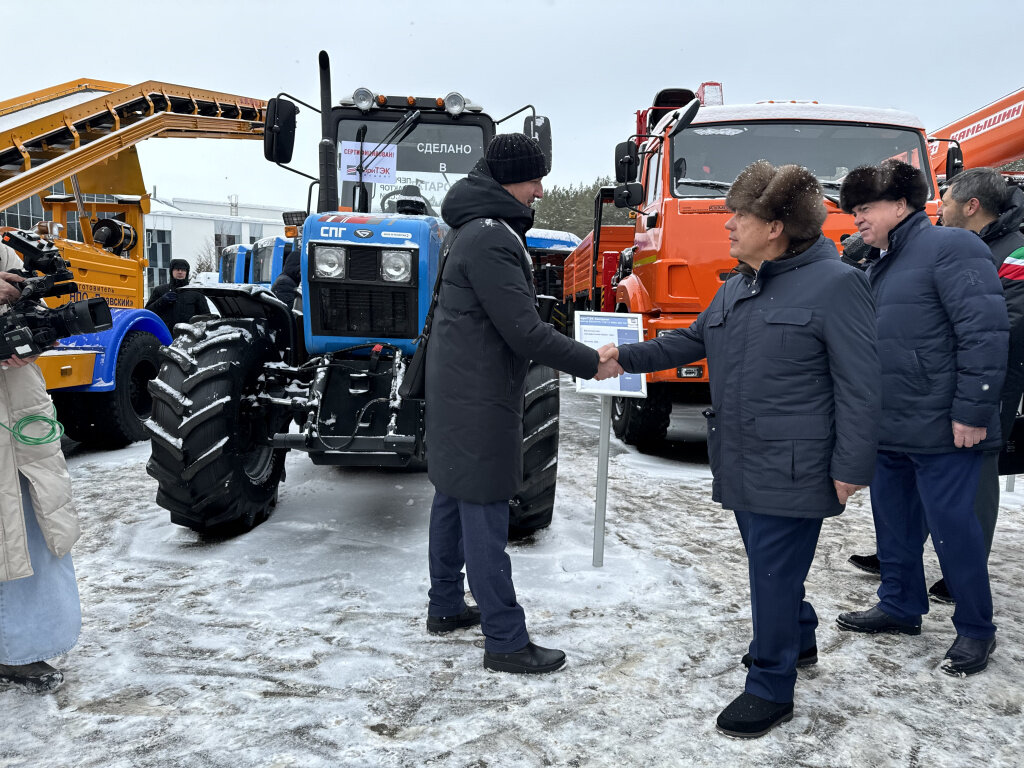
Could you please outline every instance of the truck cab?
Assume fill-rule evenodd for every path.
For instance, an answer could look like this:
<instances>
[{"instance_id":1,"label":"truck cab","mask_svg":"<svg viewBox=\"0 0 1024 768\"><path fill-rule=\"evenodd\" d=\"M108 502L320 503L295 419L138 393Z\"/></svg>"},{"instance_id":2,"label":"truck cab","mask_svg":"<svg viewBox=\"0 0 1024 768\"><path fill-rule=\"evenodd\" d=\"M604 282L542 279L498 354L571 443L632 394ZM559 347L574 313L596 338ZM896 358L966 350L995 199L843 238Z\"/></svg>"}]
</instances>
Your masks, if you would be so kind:
<instances>
[{"instance_id":1,"label":"truck cab","mask_svg":"<svg viewBox=\"0 0 1024 768\"><path fill-rule=\"evenodd\" d=\"M612 270L608 270L608 249L599 245L604 262L595 270L593 252L582 247L567 261L567 274L581 275L571 300L593 285L606 308L642 314L646 338L691 324L733 272L737 262L729 254L729 242L724 225L731 215L725 204L726 193L739 173L754 160L765 159L776 165L795 163L810 169L822 184L828 214L823 231L839 245L843 235L857 231L851 218L839 208L839 190L844 176L855 167L896 157L924 171L930 187L929 216L937 216L938 192L930 166L924 126L914 115L896 110L791 102L697 106L697 94L683 88L659 93L652 107L638 113L638 134L615 150L621 186L608 190L604 200L635 211L629 246L611 254ZM664 439L674 401L703 406L710 401L706 360L648 375L648 399L616 401L612 424L619 438L641 445ZM622 242L623 228L599 227L599 241L604 244ZM685 107L692 104L696 112L684 120Z\"/></svg>"}]
</instances>

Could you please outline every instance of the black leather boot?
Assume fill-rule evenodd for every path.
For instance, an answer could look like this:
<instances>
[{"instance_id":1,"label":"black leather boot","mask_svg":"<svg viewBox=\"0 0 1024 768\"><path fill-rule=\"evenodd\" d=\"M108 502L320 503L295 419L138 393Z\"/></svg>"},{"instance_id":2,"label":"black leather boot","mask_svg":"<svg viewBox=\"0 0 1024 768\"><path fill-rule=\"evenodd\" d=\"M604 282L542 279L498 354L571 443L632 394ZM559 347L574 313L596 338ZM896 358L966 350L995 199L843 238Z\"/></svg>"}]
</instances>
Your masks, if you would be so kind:
<instances>
[{"instance_id":1,"label":"black leather boot","mask_svg":"<svg viewBox=\"0 0 1024 768\"><path fill-rule=\"evenodd\" d=\"M487 670L514 673L530 673L534 674L552 672L562 667L566 659L565 654L561 650L544 648L529 642L524 648L512 653L494 653L485 651L483 665Z\"/></svg>"},{"instance_id":2,"label":"black leather boot","mask_svg":"<svg viewBox=\"0 0 1024 768\"><path fill-rule=\"evenodd\" d=\"M43 661L22 665L0 665L0 683L9 683L20 686L31 692L53 692L60 688L64 681L64 676L60 671Z\"/></svg>"},{"instance_id":3,"label":"black leather boot","mask_svg":"<svg viewBox=\"0 0 1024 768\"><path fill-rule=\"evenodd\" d=\"M766 734L776 726L793 719L793 702L779 703L769 701L748 692L744 692L726 707L717 717L717 729L724 734L738 738L756 738Z\"/></svg>"}]
</instances>

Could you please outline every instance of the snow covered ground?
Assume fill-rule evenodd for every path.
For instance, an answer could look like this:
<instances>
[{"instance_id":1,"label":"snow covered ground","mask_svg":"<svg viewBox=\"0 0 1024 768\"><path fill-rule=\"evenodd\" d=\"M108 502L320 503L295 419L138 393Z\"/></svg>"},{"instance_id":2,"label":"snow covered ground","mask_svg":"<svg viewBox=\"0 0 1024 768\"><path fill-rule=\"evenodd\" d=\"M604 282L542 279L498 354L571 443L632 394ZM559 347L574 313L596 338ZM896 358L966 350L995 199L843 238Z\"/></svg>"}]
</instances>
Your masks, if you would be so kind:
<instances>
[{"instance_id":1,"label":"snow covered ground","mask_svg":"<svg viewBox=\"0 0 1024 768\"><path fill-rule=\"evenodd\" d=\"M570 663L558 673L533 678L487 673L482 668L482 638L473 630L437 638L426 633L426 521L431 489L424 473L316 468L302 454L292 454L275 516L248 535L213 542L172 524L154 501L155 483L145 474L146 444L111 453L78 453L69 459L85 532L74 552L84 607L84 630L78 647L60 661L69 682L52 697L0 689L0 767L242 766L761 766L1020 766L1024 735L1024 518L1024 493L1005 494L991 565L1000 642L988 672L960 681L936 668L953 637L949 607L933 607L920 637L869 637L837 631L835 614L872 605L875 580L846 566L847 555L874 549L866 497L825 524L807 590L821 618L818 666L800 672L794 720L754 743L727 739L713 730L716 713L743 689L744 671L739 663L750 634L745 560L733 517L710 502L710 476L702 446L676 441L658 455L642 455L613 439L605 566L590 566L599 401L574 394L563 379L559 505L553 527L510 549L516 584L535 642L565 649ZM931 551L926 562L929 578L940 575Z\"/></svg>"}]
</instances>

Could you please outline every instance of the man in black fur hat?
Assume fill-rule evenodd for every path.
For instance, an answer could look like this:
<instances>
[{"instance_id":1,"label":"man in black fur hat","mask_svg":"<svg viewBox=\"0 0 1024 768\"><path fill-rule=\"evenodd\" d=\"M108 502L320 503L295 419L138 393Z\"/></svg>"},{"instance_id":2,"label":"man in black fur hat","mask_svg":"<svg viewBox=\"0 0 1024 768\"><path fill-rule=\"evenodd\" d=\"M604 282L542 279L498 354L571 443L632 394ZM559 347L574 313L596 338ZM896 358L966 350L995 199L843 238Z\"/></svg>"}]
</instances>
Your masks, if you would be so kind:
<instances>
[{"instance_id":1,"label":"man in black fur hat","mask_svg":"<svg viewBox=\"0 0 1024 768\"><path fill-rule=\"evenodd\" d=\"M826 213L819 181L804 167L755 162L740 173L725 200L733 215L726 223L731 255L741 263L693 325L638 344L602 347L602 360L617 360L625 371L646 372L673 368L707 357L713 410L706 412L714 499L735 514L749 562L753 637L742 663L749 667L744 691L718 716L717 728L730 736L753 738L792 718L797 667L817 664L816 613L803 592L824 517L839 515L851 495L871 482L880 409L874 311L865 274L841 261L831 240L821 235Z\"/></svg>"},{"instance_id":2,"label":"man in black fur hat","mask_svg":"<svg viewBox=\"0 0 1024 768\"><path fill-rule=\"evenodd\" d=\"M1008 329L1006 306L990 252L972 231L933 226L924 210L929 190L923 172L905 163L889 159L877 166L862 166L848 173L840 192L841 206L853 216L863 241L873 248L867 273L876 304L883 412L871 499L882 578L876 607L839 615L837 622L842 629L867 633L921 634L921 616L929 611L922 559L924 542L930 530L943 574L957 605L952 620L958 634L940 666L948 675L965 676L984 670L996 640L982 529L973 511L983 451L999 447L999 396L1006 369Z\"/></svg>"}]
</instances>

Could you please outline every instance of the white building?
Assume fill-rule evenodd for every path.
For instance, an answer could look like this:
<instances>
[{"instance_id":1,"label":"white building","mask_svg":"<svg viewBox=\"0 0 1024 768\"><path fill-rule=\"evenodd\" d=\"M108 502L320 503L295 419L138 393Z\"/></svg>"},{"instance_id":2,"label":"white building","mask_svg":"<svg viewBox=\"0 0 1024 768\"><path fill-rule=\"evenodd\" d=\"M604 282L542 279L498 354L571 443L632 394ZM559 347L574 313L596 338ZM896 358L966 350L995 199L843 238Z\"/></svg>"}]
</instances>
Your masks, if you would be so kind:
<instances>
[{"instance_id":1,"label":"white building","mask_svg":"<svg viewBox=\"0 0 1024 768\"><path fill-rule=\"evenodd\" d=\"M169 266L171 258L185 259L191 265L193 273L201 270L216 271L219 265L219 254L224 247L235 244L251 244L264 237L284 235L282 214L287 208L239 203L236 196L224 202L184 199L160 200L154 195L151 199L151 210L145 217L145 246L149 267L147 271L147 284L151 288L170 279Z\"/></svg>"}]
</instances>

